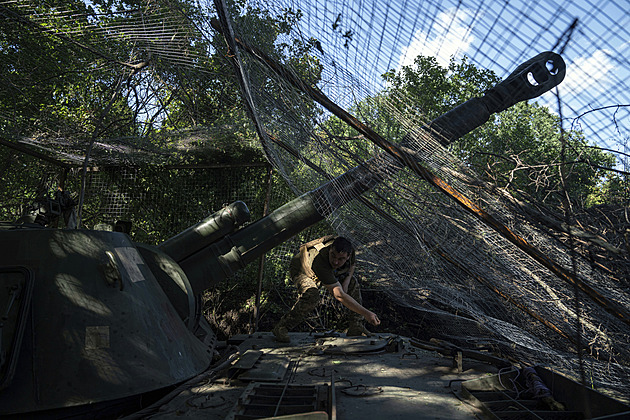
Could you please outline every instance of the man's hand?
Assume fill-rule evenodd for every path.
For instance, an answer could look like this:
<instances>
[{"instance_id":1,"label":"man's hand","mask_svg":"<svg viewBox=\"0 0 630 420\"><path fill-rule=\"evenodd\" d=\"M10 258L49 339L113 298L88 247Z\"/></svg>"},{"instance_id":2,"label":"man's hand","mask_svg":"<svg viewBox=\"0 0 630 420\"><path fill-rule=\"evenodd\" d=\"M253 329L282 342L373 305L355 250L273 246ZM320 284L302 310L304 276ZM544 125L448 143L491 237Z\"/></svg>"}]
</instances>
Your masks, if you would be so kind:
<instances>
[{"instance_id":1,"label":"man's hand","mask_svg":"<svg viewBox=\"0 0 630 420\"><path fill-rule=\"evenodd\" d=\"M337 300L349 309L361 315L371 324L375 326L380 325L380 320L376 314L372 312L365 308L360 304L351 296L344 291L342 285L338 282L328 285L324 285L327 289L333 296Z\"/></svg>"},{"instance_id":2,"label":"man's hand","mask_svg":"<svg viewBox=\"0 0 630 420\"><path fill-rule=\"evenodd\" d=\"M381 322L377 315L374 313L370 311L369 312L368 314L364 315L364 317L368 323L372 324L370 325L378 326Z\"/></svg>"}]
</instances>

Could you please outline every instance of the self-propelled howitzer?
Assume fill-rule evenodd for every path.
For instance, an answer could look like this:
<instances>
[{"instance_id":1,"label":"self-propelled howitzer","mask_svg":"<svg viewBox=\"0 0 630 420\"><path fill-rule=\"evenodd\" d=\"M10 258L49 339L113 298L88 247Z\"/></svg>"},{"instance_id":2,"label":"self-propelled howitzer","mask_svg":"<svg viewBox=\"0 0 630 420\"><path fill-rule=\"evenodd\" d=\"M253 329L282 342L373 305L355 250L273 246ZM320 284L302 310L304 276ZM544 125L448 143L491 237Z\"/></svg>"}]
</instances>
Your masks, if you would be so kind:
<instances>
[{"instance_id":1,"label":"self-propelled howitzer","mask_svg":"<svg viewBox=\"0 0 630 420\"><path fill-rule=\"evenodd\" d=\"M134 411L208 368L213 358L214 336L201 316L199 294L293 236L378 184L404 165L390 154L383 153L277 209L264 218L248 225L249 213L244 203L236 202L156 247L135 243L124 232L50 229L37 224L4 223L0 227L0 369L0 416L59 418L73 417L108 418ZM472 100L433 121L427 128L441 132L447 143L484 123L491 113L500 111L520 100L537 96L560 82L564 73L562 58L550 52L532 60L486 96ZM552 70L542 80L537 72L552 60ZM527 75L534 76L538 84L529 84Z\"/></svg>"}]
</instances>

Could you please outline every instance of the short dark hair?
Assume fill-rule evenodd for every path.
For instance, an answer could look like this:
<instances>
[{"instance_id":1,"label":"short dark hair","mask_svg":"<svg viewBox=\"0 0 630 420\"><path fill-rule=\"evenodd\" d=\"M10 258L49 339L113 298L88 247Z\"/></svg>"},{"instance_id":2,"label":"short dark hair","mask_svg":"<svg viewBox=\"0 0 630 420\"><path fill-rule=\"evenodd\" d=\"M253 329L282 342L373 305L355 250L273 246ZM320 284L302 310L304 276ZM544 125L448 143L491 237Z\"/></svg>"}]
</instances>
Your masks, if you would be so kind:
<instances>
[{"instance_id":1,"label":"short dark hair","mask_svg":"<svg viewBox=\"0 0 630 420\"><path fill-rule=\"evenodd\" d=\"M349 255L351 255L354 250L352 244L347 238L339 236L340 237L335 238L332 245L334 249L338 252L344 252L348 254Z\"/></svg>"}]
</instances>

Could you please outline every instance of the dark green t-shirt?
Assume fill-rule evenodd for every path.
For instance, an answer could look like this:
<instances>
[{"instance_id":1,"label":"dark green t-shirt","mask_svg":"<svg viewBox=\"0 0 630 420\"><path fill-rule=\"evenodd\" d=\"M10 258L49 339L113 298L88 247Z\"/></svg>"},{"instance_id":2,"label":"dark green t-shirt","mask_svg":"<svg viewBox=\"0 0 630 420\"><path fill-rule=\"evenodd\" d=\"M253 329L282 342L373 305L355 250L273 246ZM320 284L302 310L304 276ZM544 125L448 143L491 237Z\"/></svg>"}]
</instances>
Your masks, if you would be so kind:
<instances>
[{"instance_id":1,"label":"dark green t-shirt","mask_svg":"<svg viewBox=\"0 0 630 420\"><path fill-rule=\"evenodd\" d=\"M355 253L353 252L348 260L343 266L338 269L334 270L330 264L329 259L329 252L332 247L332 243L318 251L315 248L309 249L309 257L308 261L310 261L312 270L319 281L325 285L330 285L344 280L350 268L355 262Z\"/></svg>"}]
</instances>

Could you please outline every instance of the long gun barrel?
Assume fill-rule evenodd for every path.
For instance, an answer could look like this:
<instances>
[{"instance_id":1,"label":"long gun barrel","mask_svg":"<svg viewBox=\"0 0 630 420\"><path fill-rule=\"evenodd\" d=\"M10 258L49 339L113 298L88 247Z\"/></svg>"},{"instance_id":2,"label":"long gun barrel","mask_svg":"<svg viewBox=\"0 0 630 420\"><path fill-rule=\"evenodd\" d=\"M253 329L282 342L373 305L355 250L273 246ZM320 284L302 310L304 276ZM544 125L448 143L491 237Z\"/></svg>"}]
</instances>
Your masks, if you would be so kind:
<instances>
[{"instance_id":1,"label":"long gun barrel","mask_svg":"<svg viewBox=\"0 0 630 420\"><path fill-rule=\"evenodd\" d=\"M519 102L537 97L561 83L566 73L566 66L561 56L555 53L548 51L539 54L519 66L505 79L490 89L481 97L473 98L445 113L431 122L425 128L437 134L441 144L445 146L488 121L491 114L500 112Z\"/></svg>"},{"instance_id":2,"label":"long gun barrel","mask_svg":"<svg viewBox=\"0 0 630 420\"><path fill-rule=\"evenodd\" d=\"M217 282L227 277L301 231L323 219L334 211L378 184L388 175L401 169L403 165L393 157L383 153L320 187L303 195L279 208L267 216L243 228L235 230L250 218L245 203L237 202L158 246L179 264L189 279L195 294L203 292ZM445 146L486 122L491 114L502 111L518 102L534 98L556 86L564 79L566 65L560 56L552 52L543 52L519 66L510 76L486 92L482 97L474 98L452 109L429 123L425 129L438 135L441 143ZM314 99L325 105L330 101L317 91L308 91ZM296 86L304 88L305 84L294 82ZM353 118L344 114L342 119Z\"/></svg>"},{"instance_id":3,"label":"long gun barrel","mask_svg":"<svg viewBox=\"0 0 630 420\"><path fill-rule=\"evenodd\" d=\"M244 214L247 209L242 202L237 202L211 216L201 223L190 228L160 245L160 249L174 258L187 275L195 294L207 289L217 282L233 274L270 250L310 226L320 221L337 209L380 183L387 174L398 171L402 166L391 157L384 155L379 155L339 176L316 189L306 193L275 210L267 216L230 234L222 235L218 232L228 231L246 218ZM219 235L220 239L213 241Z\"/></svg>"}]
</instances>

